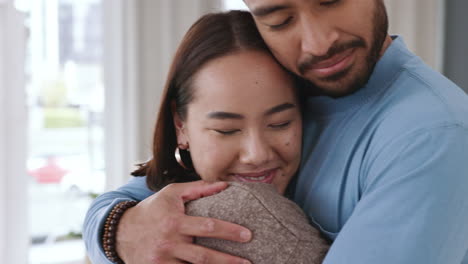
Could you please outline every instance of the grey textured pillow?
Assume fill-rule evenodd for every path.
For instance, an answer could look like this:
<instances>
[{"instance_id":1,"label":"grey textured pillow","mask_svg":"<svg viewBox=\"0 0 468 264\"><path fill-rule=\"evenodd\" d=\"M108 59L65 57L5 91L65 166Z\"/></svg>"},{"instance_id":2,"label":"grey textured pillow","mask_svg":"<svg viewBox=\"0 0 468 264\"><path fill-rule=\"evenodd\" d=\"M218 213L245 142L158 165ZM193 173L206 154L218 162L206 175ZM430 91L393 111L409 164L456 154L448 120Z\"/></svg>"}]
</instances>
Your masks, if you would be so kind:
<instances>
[{"instance_id":1,"label":"grey textured pillow","mask_svg":"<svg viewBox=\"0 0 468 264\"><path fill-rule=\"evenodd\" d=\"M187 203L186 212L190 215L216 218L239 224L248 228L253 232L253 239L247 243L241 243L209 238L196 238L195 243L227 253L248 259L255 264L272 264L277 263L300 264L309 264L322 263L329 247L328 243L315 228L310 225L305 215L297 205L277 192L272 185L261 183L242 183L232 182L227 189L215 195L203 198Z\"/></svg>"}]
</instances>

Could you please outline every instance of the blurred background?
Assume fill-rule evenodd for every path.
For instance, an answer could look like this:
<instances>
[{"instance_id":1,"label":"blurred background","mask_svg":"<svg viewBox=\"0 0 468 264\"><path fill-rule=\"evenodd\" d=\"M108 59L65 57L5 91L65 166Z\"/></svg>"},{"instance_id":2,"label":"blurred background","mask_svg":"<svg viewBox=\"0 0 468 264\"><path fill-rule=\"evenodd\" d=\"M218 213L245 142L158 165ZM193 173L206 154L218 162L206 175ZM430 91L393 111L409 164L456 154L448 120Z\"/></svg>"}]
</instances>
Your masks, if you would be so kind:
<instances>
[{"instance_id":1,"label":"blurred background","mask_svg":"<svg viewBox=\"0 0 468 264\"><path fill-rule=\"evenodd\" d=\"M146 160L150 154L151 134L161 92L170 61L180 39L191 24L201 15L208 12L232 9L246 9L241 0L9 0L0 0L0 263L15 264L23 263L40 264L87 264L85 249L81 239L82 223L87 209L93 198L126 182L135 163ZM391 24L391 33L402 35L409 47L435 69L442 72L468 92L468 16L468 0L386 0Z\"/></svg>"}]
</instances>

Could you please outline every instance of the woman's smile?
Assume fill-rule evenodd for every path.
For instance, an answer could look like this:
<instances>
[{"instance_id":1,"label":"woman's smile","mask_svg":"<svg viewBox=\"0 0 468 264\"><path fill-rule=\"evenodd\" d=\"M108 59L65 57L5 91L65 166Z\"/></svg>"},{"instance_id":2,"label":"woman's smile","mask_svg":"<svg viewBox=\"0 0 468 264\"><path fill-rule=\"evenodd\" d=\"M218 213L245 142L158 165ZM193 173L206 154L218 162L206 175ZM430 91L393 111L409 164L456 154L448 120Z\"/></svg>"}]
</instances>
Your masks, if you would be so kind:
<instances>
[{"instance_id":1,"label":"woman's smile","mask_svg":"<svg viewBox=\"0 0 468 264\"><path fill-rule=\"evenodd\" d=\"M245 182L256 182L267 183L271 184L279 171L279 168L272 168L274 169L261 170L263 171L256 172L252 172L238 173L230 174L236 181Z\"/></svg>"}]
</instances>

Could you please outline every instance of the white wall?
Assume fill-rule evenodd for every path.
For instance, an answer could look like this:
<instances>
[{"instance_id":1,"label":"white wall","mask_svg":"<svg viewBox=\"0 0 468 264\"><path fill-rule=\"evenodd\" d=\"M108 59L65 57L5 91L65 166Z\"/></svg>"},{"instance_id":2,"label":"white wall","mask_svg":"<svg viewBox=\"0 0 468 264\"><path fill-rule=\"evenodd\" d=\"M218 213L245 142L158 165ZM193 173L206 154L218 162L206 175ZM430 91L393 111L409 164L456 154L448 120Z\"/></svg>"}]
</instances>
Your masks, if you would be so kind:
<instances>
[{"instance_id":1,"label":"white wall","mask_svg":"<svg viewBox=\"0 0 468 264\"><path fill-rule=\"evenodd\" d=\"M24 48L25 34L22 17L7 0L2 0L0 4L0 263L27 263L28 236L27 227L27 199L28 195L26 171L26 111L24 81Z\"/></svg>"}]
</instances>

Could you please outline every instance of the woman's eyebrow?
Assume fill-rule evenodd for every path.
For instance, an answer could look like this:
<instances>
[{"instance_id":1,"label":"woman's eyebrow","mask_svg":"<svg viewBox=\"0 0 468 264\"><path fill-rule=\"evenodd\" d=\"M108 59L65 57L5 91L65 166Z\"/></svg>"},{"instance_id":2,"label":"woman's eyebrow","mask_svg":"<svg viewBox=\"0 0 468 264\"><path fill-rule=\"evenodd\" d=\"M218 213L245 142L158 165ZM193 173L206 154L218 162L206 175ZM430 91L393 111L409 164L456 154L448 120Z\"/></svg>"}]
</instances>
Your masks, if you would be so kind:
<instances>
[{"instance_id":1,"label":"woman's eyebrow","mask_svg":"<svg viewBox=\"0 0 468 264\"><path fill-rule=\"evenodd\" d=\"M225 120L226 119L237 119L237 120L246 118L245 117L245 116L241 114L229 112L219 111L214 111L216 112L211 112L207 114L207 117L211 119ZM271 108L266 111L265 111L264 115L266 116L274 114L280 112L285 111L289 109L297 107L295 106L297 105L290 103L284 103L279 105L278 105Z\"/></svg>"},{"instance_id":2,"label":"woman's eyebrow","mask_svg":"<svg viewBox=\"0 0 468 264\"><path fill-rule=\"evenodd\" d=\"M214 112L210 112L207 116L208 118L215 119L223 120L226 119L244 119L244 116L240 114L228 112L218 111Z\"/></svg>"},{"instance_id":3,"label":"woman's eyebrow","mask_svg":"<svg viewBox=\"0 0 468 264\"><path fill-rule=\"evenodd\" d=\"M296 105L292 103L284 103L273 107L270 109L266 111L264 115L266 116L270 115L287 110L296 107Z\"/></svg>"}]
</instances>

